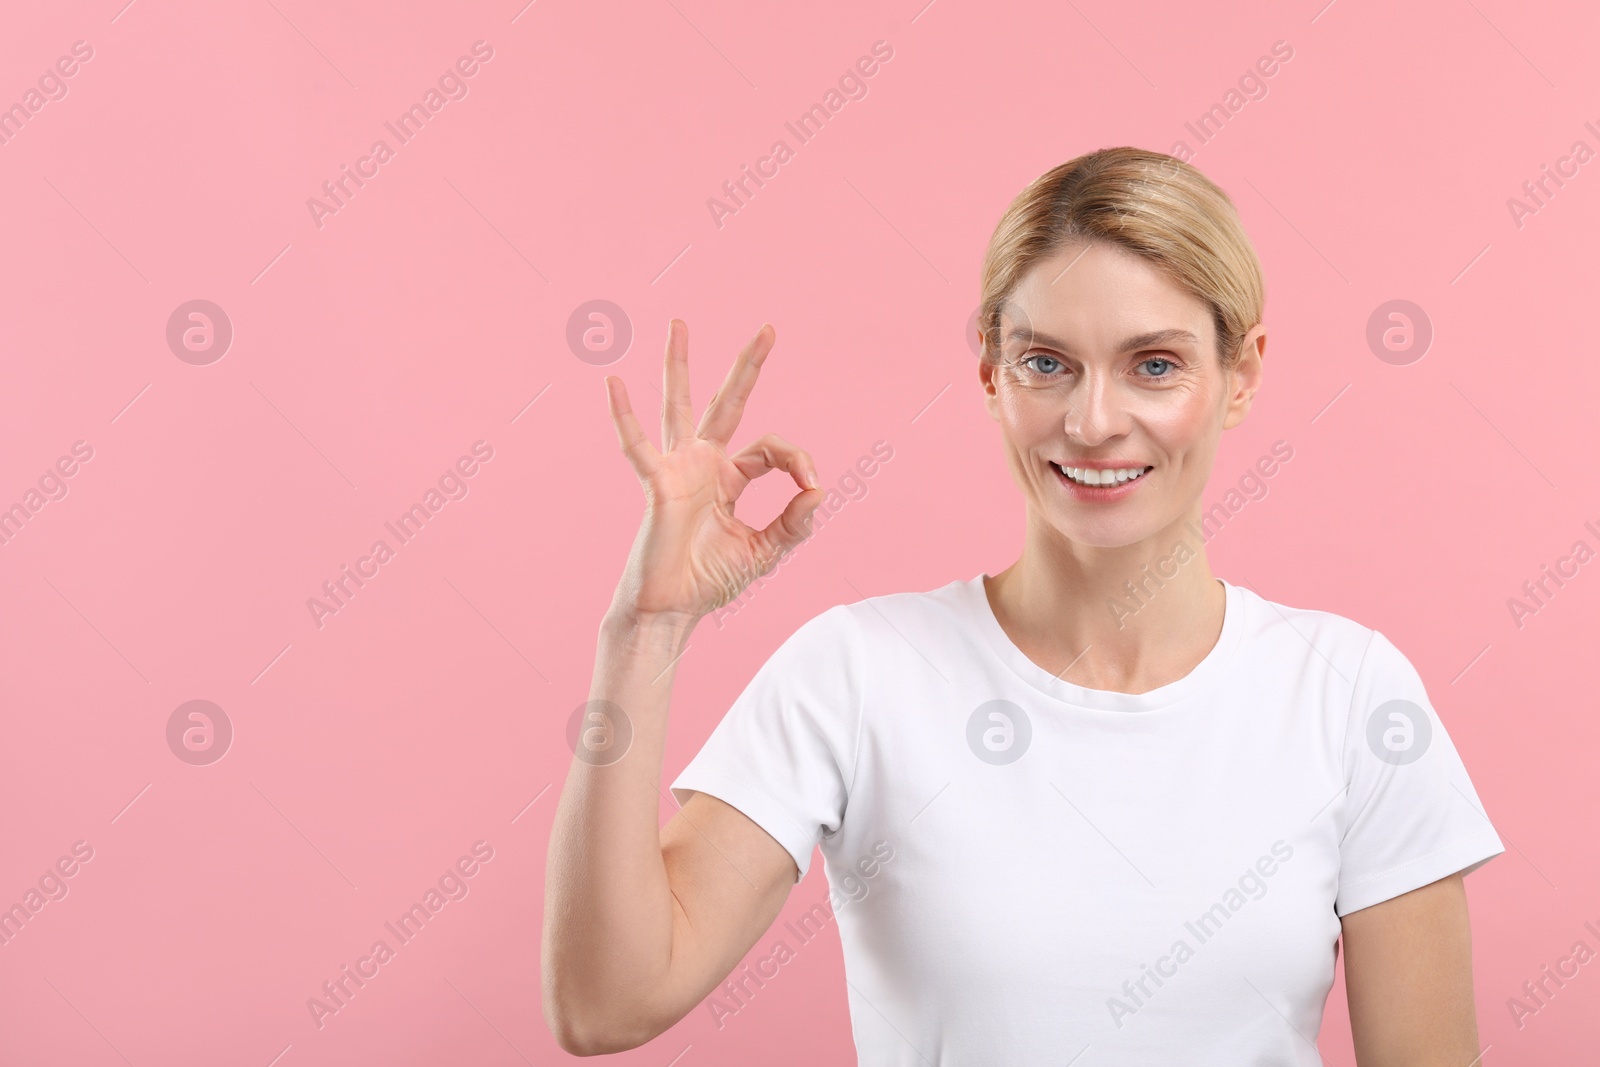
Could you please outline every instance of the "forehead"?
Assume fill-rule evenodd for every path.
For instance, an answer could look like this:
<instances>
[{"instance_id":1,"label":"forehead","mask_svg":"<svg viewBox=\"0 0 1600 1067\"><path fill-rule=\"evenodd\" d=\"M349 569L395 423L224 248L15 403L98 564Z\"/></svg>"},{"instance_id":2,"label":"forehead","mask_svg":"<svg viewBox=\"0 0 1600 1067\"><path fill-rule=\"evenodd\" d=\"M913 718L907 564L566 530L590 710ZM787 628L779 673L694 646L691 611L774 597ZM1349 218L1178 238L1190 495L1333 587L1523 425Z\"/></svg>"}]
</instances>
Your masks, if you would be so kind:
<instances>
[{"instance_id":1,"label":"forehead","mask_svg":"<svg viewBox=\"0 0 1600 1067\"><path fill-rule=\"evenodd\" d=\"M1135 334L1176 328L1192 332L1203 345L1211 340L1213 331L1208 307L1147 260L1104 242L1073 243L1034 265L1015 288L1001 322L1063 338L1081 338L1090 345L1109 344Z\"/></svg>"}]
</instances>

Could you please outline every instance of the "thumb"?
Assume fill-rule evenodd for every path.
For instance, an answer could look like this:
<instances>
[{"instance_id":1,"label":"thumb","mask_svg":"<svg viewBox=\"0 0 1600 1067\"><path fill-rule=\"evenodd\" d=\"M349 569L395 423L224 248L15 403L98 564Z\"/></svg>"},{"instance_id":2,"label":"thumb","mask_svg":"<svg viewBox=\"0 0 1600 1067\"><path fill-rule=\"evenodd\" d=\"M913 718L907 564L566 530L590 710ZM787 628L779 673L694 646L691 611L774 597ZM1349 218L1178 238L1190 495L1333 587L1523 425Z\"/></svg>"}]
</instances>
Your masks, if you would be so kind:
<instances>
[{"instance_id":1,"label":"thumb","mask_svg":"<svg viewBox=\"0 0 1600 1067\"><path fill-rule=\"evenodd\" d=\"M809 489L796 494L788 503L783 512L762 530L760 536L770 555L791 551L812 534L811 516L824 500L825 492L820 489Z\"/></svg>"}]
</instances>

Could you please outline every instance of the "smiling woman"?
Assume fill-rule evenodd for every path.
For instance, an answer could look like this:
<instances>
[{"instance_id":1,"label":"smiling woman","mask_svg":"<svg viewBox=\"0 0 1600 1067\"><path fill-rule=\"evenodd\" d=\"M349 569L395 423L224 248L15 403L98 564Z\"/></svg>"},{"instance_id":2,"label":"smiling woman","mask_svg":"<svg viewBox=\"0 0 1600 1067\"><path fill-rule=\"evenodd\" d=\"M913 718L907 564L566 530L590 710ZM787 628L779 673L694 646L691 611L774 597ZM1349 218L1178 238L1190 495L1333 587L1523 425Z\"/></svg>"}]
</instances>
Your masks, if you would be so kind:
<instances>
[{"instance_id":1,"label":"smiling woman","mask_svg":"<svg viewBox=\"0 0 1600 1067\"><path fill-rule=\"evenodd\" d=\"M1315 1043L1341 943L1359 1063L1463 1066L1478 1057L1463 876L1504 851L1418 672L1384 634L1333 613L1281 604L1212 574L1202 544L1178 566L1162 564L1199 521L1221 434L1245 421L1263 381L1265 287L1254 251L1226 194L1192 166L1156 152L1118 146L1069 160L1029 184L1000 219L984 260L977 380L1026 509L1022 556L1002 571L835 605L810 619L770 655L671 787L683 808L659 829L657 804L672 678L693 626L808 536L823 493L809 453L771 434L727 451L774 337L765 325L739 356L698 424L692 421L684 324L669 324L660 451L638 427L620 379L605 380L618 439L646 495L645 517L600 634L591 697L626 709L634 742L619 761L573 760L550 839L543 957L545 1015L562 1048L584 1055L633 1048L667 1029L716 988L769 927L820 845L831 885L874 840L898 843L872 894L837 915L860 1063L959 1066L1083 1063L1320 1066ZM800 489L766 529L744 526L733 507L750 480L783 469ZM1163 583L1134 613L1104 610L1155 567Z\"/></svg>"}]
</instances>

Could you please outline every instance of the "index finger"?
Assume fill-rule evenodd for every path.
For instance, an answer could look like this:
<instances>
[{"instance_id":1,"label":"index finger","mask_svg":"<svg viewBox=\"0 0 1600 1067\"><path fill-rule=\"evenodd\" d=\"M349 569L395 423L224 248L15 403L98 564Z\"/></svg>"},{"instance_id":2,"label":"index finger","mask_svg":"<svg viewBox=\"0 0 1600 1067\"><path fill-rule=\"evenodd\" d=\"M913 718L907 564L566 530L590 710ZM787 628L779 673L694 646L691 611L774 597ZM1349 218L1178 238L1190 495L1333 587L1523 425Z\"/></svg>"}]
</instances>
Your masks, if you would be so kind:
<instances>
[{"instance_id":1,"label":"index finger","mask_svg":"<svg viewBox=\"0 0 1600 1067\"><path fill-rule=\"evenodd\" d=\"M745 403L759 375L760 366L771 349L775 333L770 323L766 323L743 349L728 372L723 384L703 414L697 433L725 450L740 420Z\"/></svg>"},{"instance_id":2,"label":"index finger","mask_svg":"<svg viewBox=\"0 0 1600 1067\"><path fill-rule=\"evenodd\" d=\"M604 379L607 392L608 404L621 447L637 474L642 478L647 477L659 467L660 457L644 433L632 412L624 384L620 378L608 375Z\"/></svg>"}]
</instances>

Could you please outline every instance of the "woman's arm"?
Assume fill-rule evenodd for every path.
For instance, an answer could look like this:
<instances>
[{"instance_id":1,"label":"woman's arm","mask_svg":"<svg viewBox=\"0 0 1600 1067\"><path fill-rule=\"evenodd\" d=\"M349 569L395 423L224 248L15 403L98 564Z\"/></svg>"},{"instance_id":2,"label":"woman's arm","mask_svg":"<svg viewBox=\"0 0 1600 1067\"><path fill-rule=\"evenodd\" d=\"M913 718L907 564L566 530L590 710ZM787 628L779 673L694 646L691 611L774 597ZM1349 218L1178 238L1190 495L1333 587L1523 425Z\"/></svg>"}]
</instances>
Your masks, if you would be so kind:
<instances>
[{"instance_id":1,"label":"woman's arm","mask_svg":"<svg viewBox=\"0 0 1600 1067\"><path fill-rule=\"evenodd\" d=\"M1477 1035L1471 966L1470 924L1462 875L1457 873L1402 895L1345 915L1342 919L1347 996L1358 1067L1483 1067Z\"/></svg>"},{"instance_id":2,"label":"woman's arm","mask_svg":"<svg viewBox=\"0 0 1600 1067\"><path fill-rule=\"evenodd\" d=\"M579 1056L620 1051L645 1043L675 1023L725 977L777 915L799 871L786 849L741 812L712 797L696 792L663 830L659 824L663 752L674 667L698 619L726 603L810 533L810 515L823 499L809 455L771 434L729 457L725 450L774 336L765 325L739 356L698 427L690 419L686 327L674 319L667 335L662 452L655 451L635 421L620 379L606 378L609 403L621 444L646 493L647 509L610 609L601 624L589 701L606 701L624 717L632 738L618 759L580 748L571 763L549 842L541 967L545 1019L563 1049ZM764 530L752 530L733 516L733 504L748 482L772 469L787 470L802 489Z\"/></svg>"},{"instance_id":3,"label":"woman's arm","mask_svg":"<svg viewBox=\"0 0 1600 1067\"><path fill-rule=\"evenodd\" d=\"M559 805L549 849L543 961L545 1017L562 1048L579 1056L637 1048L674 1024L726 976L778 914L798 874L794 860L782 846L740 811L706 794L695 793L663 830L658 820L663 748L673 665L687 633L679 626L608 617L602 625L591 699L606 699L627 710L633 733L627 756L612 765L596 765L574 757Z\"/></svg>"}]
</instances>

